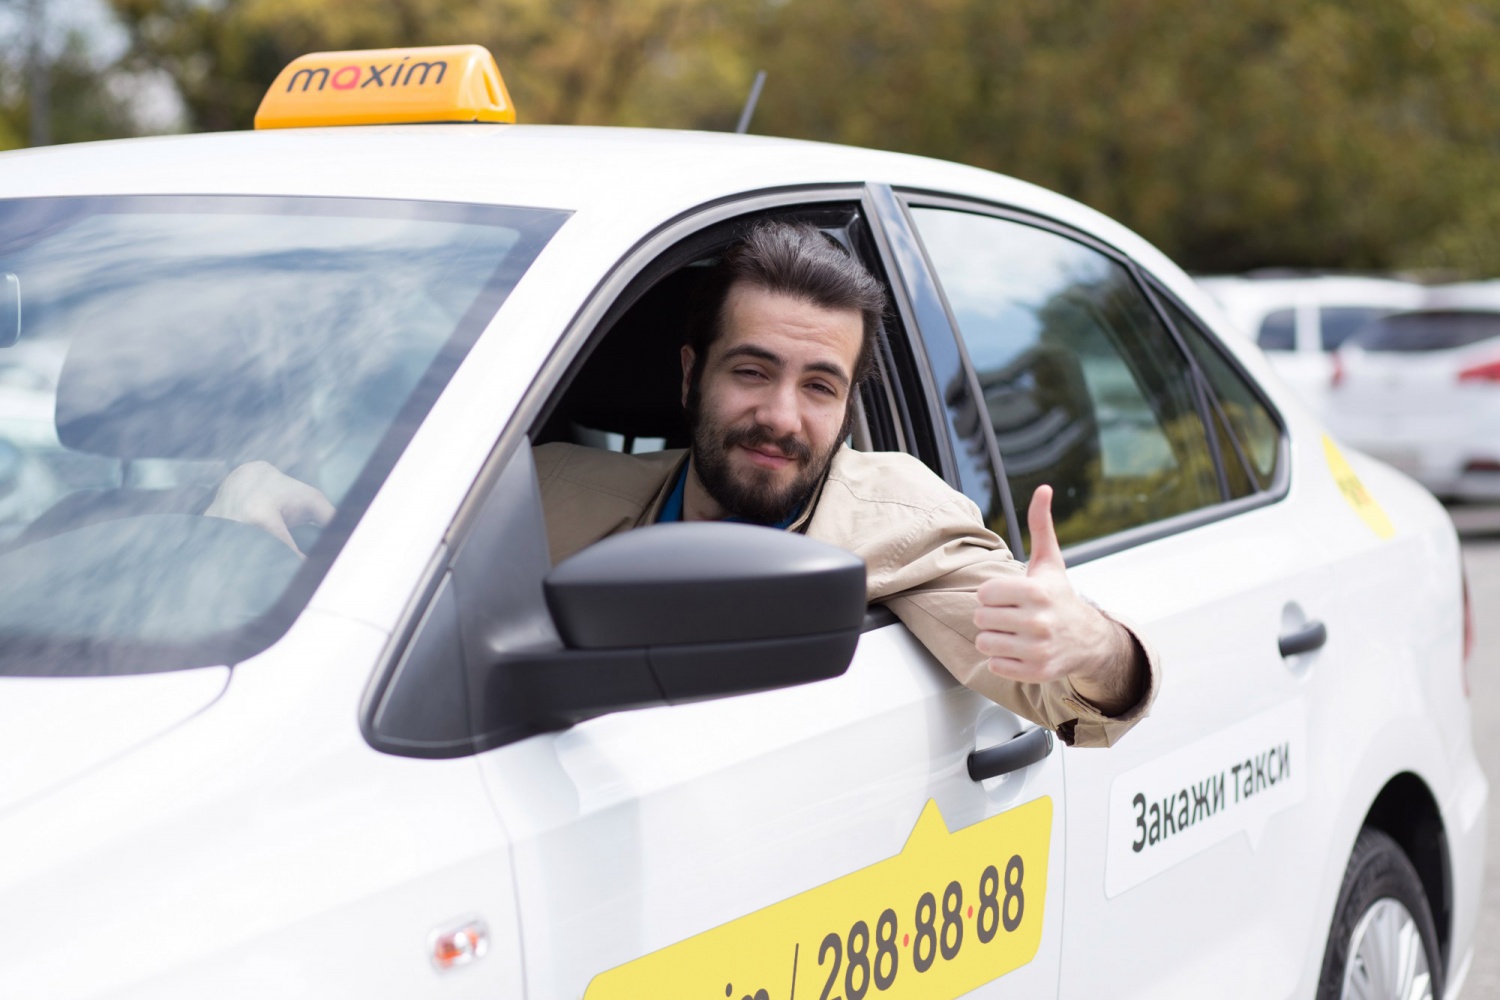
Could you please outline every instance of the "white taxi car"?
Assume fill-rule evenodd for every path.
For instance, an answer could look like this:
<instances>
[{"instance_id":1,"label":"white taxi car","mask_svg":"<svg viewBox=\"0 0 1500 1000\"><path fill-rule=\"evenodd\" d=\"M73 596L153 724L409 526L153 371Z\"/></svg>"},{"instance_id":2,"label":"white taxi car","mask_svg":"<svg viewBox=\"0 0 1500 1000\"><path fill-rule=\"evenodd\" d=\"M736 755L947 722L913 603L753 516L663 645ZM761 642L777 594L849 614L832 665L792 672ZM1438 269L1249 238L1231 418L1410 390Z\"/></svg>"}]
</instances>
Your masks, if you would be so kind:
<instances>
[{"instance_id":1,"label":"white taxi car","mask_svg":"<svg viewBox=\"0 0 1500 1000\"><path fill-rule=\"evenodd\" d=\"M55 449L76 456L89 478L67 480L0 551L0 990L5 998L744 998L1455 997L1473 957L1488 787L1471 748L1461 570L1453 527L1430 495L1383 465L1339 450L1266 373L1264 358L1202 319L1208 302L1185 274L1133 233L1068 199L976 168L874 151L745 136L515 125L489 54L463 48L323 54L287 68L262 110L262 130L37 149L0 156L0 339L66 350L54 392ZM703 268L748 221L807 219L841 242L889 286L877 381L862 391L851 446L911 452L972 498L1017 550L1026 544L1014 511L1047 481L1075 587L1142 626L1166 671L1154 713L1111 749L1073 749L958 685L887 612L865 608L858 560L805 538L735 524L644 528L550 568L530 445L555 440L638 452L682 443L676 352L686 301ZM257 528L201 514L228 468L263 459L318 487L337 507L327 527L294 532L302 557Z\"/></svg>"},{"instance_id":2,"label":"white taxi car","mask_svg":"<svg viewBox=\"0 0 1500 1000\"><path fill-rule=\"evenodd\" d=\"M1394 312L1421 306L1428 292L1421 284L1393 278L1342 274L1311 274L1283 273L1273 270L1240 276L1210 276L1197 279L1224 310L1232 325L1254 340L1266 352L1274 369L1318 416L1327 417L1330 391L1335 379L1334 353L1353 335L1371 323Z\"/></svg>"},{"instance_id":3,"label":"white taxi car","mask_svg":"<svg viewBox=\"0 0 1500 1000\"><path fill-rule=\"evenodd\" d=\"M1409 474L1440 497L1474 501L1500 500L1500 282L1478 282L1434 288L1421 308L1394 313L1375 322L1350 341L1336 355L1338 376L1329 394L1327 417L1330 429L1341 440Z\"/></svg>"}]
</instances>

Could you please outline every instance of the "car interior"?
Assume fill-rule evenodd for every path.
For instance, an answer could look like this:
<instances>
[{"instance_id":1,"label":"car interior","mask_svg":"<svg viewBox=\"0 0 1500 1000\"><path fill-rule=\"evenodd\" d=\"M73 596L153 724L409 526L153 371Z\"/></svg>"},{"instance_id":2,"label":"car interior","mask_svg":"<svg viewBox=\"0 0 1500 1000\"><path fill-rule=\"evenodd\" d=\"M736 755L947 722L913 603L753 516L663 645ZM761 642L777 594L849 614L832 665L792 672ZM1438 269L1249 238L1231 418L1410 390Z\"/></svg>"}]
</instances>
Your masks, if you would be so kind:
<instances>
[{"instance_id":1,"label":"car interior","mask_svg":"<svg viewBox=\"0 0 1500 1000\"><path fill-rule=\"evenodd\" d=\"M620 300L628 306L603 323L534 428L533 443L565 442L631 453L689 447L690 435L681 402L681 348L694 294L719 253L753 217L715 228L664 256L655 267L647 270ZM879 384L866 386L855 400L856 414L848 442L858 450L900 449L890 412L890 395ZM840 220L810 219L852 252L848 212ZM885 369L884 356L876 360Z\"/></svg>"}]
</instances>

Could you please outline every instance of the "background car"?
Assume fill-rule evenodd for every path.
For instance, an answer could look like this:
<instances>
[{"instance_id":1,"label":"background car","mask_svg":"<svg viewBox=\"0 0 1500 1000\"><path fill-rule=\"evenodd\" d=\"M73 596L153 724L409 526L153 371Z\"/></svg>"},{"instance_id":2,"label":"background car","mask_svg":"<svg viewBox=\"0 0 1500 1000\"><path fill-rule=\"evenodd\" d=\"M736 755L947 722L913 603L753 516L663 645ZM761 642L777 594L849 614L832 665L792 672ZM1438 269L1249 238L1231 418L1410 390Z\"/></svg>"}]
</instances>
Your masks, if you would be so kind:
<instances>
[{"instance_id":1,"label":"background car","mask_svg":"<svg viewBox=\"0 0 1500 1000\"><path fill-rule=\"evenodd\" d=\"M1337 355L1336 374L1329 396L1329 425L1341 439L1413 476L1441 497L1462 500L1500 500L1500 286L1487 283L1434 289L1423 309L1395 313L1380 319L1349 341Z\"/></svg>"},{"instance_id":2,"label":"background car","mask_svg":"<svg viewBox=\"0 0 1500 1000\"><path fill-rule=\"evenodd\" d=\"M51 402L58 445L116 470L105 488L68 488L0 553L0 995L19 997L847 997L1456 996L1473 958L1489 786L1473 755L1465 677L1465 601L1454 527L1431 495L1383 464L1335 445L1182 271L1132 232L1074 201L980 169L880 152L749 136L502 125L510 109L489 55L463 48L328 54L289 67L272 90L293 102L279 129L59 147L0 156L0 269L20 276L29 338L67 347ZM552 567L531 446L560 441L634 451L683 441L678 335L704 266L762 218L811 222L865 263L890 292L872 381L860 391L850 447L908 453L969 498L1019 555L1027 545L1017 514L1033 481L1051 480L1073 585L1150 638L1167 672L1152 715L1110 749L1075 749L956 683L887 609L862 606L859 561L803 537L726 523L643 527ZM250 525L201 515L225 469L266 460L322 490L337 514L289 547ZM413 81L395 106L359 80ZM809 590L809 576L836 569L837 587Z\"/></svg>"},{"instance_id":3,"label":"background car","mask_svg":"<svg viewBox=\"0 0 1500 1000\"><path fill-rule=\"evenodd\" d=\"M1233 325L1265 350L1277 372L1319 416L1326 416L1326 398L1333 372L1332 355L1350 335L1374 319L1394 311L1418 307L1426 296L1423 286L1414 282L1374 276L1305 274L1270 270L1239 276L1210 276L1197 279L1227 313Z\"/></svg>"}]
</instances>

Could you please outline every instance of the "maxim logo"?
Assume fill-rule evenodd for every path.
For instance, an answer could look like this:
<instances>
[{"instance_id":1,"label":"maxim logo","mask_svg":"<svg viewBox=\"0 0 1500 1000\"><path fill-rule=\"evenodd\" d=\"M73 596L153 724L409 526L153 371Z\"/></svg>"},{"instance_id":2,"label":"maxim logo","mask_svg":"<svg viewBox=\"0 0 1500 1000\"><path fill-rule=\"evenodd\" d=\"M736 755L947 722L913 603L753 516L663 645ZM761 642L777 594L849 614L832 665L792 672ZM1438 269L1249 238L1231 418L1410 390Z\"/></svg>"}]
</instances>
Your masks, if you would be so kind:
<instances>
[{"instance_id":1,"label":"maxim logo","mask_svg":"<svg viewBox=\"0 0 1500 1000\"><path fill-rule=\"evenodd\" d=\"M447 61L425 61L408 62L409 56L397 62L380 65L368 64L364 65L350 64L333 69L322 67L300 69L291 76L285 91L291 93L301 82L301 92L312 90L321 92L327 87L337 90L346 91L374 86L378 88L420 86L428 83L439 84L444 80Z\"/></svg>"}]
</instances>

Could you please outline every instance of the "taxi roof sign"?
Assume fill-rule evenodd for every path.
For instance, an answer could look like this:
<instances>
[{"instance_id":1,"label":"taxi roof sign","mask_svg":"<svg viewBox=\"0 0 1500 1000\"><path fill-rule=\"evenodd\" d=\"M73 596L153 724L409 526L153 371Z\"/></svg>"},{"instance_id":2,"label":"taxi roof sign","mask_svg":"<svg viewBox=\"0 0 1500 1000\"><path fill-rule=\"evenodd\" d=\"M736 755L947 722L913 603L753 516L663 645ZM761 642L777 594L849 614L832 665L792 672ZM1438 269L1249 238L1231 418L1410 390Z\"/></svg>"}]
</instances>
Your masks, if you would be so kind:
<instances>
[{"instance_id":1,"label":"taxi roof sign","mask_svg":"<svg viewBox=\"0 0 1500 1000\"><path fill-rule=\"evenodd\" d=\"M481 45L442 46L314 53L297 58L282 70L264 97L255 116L255 129L345 125L447 122L516 122L515 111L493 56Z\"/></svg>"}]
</instances>

